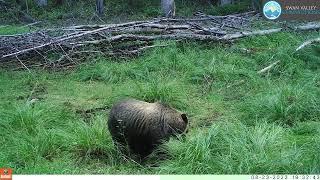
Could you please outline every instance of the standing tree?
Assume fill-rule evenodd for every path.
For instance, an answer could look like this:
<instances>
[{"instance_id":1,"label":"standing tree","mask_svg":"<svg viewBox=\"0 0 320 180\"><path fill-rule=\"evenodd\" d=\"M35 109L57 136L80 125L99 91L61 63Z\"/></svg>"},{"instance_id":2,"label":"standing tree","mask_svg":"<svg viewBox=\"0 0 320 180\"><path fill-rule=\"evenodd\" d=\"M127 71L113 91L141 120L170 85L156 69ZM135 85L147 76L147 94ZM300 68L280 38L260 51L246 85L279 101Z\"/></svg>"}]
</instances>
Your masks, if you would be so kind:
<instances>
[{"instance_id":1,"label":"standing tree","mask_svg":"<svg viewBox=\"0 0 320 180\"><path fill-rule=\"evenodd\" d=\"M262 8L262 2L259 0L252 0L252 8L257 11L260 11Z\"/></svg>"},{"instance_id":2,"label":"standing tree","mask_svg":"<svg viewBox=\"0 0 320 180\"><path fill-rule=\"evenodd\" d=\"M103 16L104 12L104 1L102 0L96 0L96 12L99 16Z\"/></svg>"},{"instance_id":3,"label":"standing tree","mask_svg":"<svg viewBox=\"0 0 320 180\"><path fill-rule=\"evenodd\" d=\"M62 5L64 2L64 0L56 0L55 3L55 5Z\"/></svg>"},{"instance_id":4,"label":"standing tree","mask_svg":"<svg viewBox=\"0 0 320 180\"><path fill-rule=\"evenodd\" d=\"M48 3L47 0L36 0L36 4L41 7L47 6Z\"/></svg>"},{"instance_id":5,"label":"standing tree","mask_svg":"<svg viewBox=\"0 0 320 180\"><path fill-rule=\"evenodd\" d=\"M174 0L161 0L161 4L162 12L165 17L174 17L175 15L175 9L176 9Z\"/></svg>"},{"instance_id":6,"label":"standing tree","mask_svg":"<svg viewBox=\"0 0 320 180\"><path fill-rule=\"evenodd\" d=\"M219 3L220 6L231 4L232 4L234 0L220 0Z\"/></svg>"}]
</instances>

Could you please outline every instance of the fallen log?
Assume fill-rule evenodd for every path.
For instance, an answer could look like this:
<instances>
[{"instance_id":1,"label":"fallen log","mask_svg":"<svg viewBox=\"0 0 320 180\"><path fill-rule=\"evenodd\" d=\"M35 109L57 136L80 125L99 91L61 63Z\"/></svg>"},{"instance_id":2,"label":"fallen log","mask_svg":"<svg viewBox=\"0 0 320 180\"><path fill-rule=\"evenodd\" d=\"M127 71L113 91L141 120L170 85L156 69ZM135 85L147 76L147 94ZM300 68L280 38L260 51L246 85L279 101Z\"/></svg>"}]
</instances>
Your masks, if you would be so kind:
<instances>
[{"instance_id":1,"label":"fallen log","mask_svg":"<svg viewBox=\"0 0 320 180\"><path fill-rule=\"evenodd\" d=\"M259 30L255 31L251 31L237 32L233 34L228 34L219 39L224 40L229 40L241 38L250 36L261 35L267 35L280 32L282 31L286 31L286 29L282 28L275 28L277 29ZM320 28L320 22L318 23L312 23L304 25L296 26L294 29L294 30L299 31L316 30L319 30Z\"/></svg>"}]
</instances>

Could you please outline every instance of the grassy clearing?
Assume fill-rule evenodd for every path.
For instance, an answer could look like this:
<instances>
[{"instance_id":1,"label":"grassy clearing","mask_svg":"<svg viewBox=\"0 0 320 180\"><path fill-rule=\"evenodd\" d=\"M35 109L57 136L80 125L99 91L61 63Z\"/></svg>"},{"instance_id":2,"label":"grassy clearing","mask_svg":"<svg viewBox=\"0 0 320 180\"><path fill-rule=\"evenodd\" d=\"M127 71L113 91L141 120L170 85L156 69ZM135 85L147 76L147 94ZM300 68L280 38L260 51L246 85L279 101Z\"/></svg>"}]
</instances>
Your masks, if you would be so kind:
<instances>
[{"instance_id":1,"label":"grassy clearing","mask_svg":"<svg viewBox=\"0 0 320 180\"><path fill-rule=\"evenodd\" d=\"M40 173L59 174L63 173L82 174L86 173L133 174L225 174L268 173L320 173L320 167L320 120L320 97L319 46L312 46L294 54L294 49L304 40L317 36L318 32L302 34L286 33L243 39L233 45L211 44L203 45L190 42L179 43L165 42L171 44L166 48L155 49L136 59L125 61L119 61L98 57L92 63L81 66L71 72L47 72L34 70L31 74L23 71L16 72L0 70L0 142L3 146L0 152L0 167L7 166L14 168L17 173L23 174ZM120 155L115 149L106 126L108 110L85 114L84 110L101 107L110 107L115 101L125 97L131 97L151 101L159 100L186 112L191 119L190 132L186 138L178 140L173 139L162 147L168 152L170 158L157 162L151 158L147 164L140 165ZM257 71L280 59L280 63L268 72L262 75L257 74ZM32 99L38 99L34 104Z\"/></svg>"}]
</instances>

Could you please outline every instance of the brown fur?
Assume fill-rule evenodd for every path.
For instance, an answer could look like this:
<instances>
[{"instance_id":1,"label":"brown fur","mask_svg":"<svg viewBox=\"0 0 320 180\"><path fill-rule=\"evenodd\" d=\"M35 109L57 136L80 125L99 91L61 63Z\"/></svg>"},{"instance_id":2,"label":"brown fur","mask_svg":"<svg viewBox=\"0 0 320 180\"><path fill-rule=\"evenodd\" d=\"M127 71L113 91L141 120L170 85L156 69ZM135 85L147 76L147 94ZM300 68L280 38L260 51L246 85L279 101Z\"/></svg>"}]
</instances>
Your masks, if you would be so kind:
<instances>
[{"instance_id":1,"label":"brown fur","mask_svg":"<svg viewBox=\"0 0 320 180\"><path fill-rule=\"evenodd\" d=\"M149 103L132 99L118 102L112 108L109 116L108 127L113 139L116 143L123 150L129 149L130 152L144 157L151 153L153 149L157 147L163 140L169 140L170 136L183 133L186 130L188 122L186 115L170 107L157 102L155 103Z\"/></svg>"}]
</instances>

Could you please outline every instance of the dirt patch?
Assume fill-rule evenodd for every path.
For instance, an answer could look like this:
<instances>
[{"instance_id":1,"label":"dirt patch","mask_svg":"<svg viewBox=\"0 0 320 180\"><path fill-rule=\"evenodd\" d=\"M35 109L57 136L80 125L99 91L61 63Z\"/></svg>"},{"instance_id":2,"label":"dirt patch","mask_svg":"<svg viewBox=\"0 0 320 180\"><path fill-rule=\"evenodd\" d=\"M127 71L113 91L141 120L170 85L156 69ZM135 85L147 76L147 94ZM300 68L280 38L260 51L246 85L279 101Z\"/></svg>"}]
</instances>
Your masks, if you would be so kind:
<instances>
[{"instance_id":1,"label":"dirt patch","mask_svg":"<svg viewBox=\"0 0 320 180\"><path fill-rule=\"evenodd\" d=\"M96 114L100 112L104 112L109 111L111 107L109 106L105 106L96 108L88 109L77 109L75 112L85 119L87 120L94 116Z\"/></svg>"}]
</instances>

